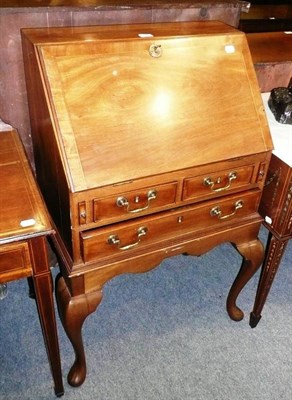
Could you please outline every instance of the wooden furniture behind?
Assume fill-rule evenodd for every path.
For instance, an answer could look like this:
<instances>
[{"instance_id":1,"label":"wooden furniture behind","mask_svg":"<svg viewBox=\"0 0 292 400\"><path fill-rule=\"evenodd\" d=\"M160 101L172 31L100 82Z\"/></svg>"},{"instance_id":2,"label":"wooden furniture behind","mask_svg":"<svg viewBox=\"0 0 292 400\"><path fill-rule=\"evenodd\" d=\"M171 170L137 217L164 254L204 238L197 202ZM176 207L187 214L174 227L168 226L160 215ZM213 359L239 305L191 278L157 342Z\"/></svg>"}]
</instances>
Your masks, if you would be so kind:
<instances>
[{"instance_id":1,"label":"wooden furniture behind","mask_svg":"<svg viewBox=\"0 0 292 400\"><path fill-rule=\"evenodd\" d=\"M251 33L247 35L249 46L256 72L258 81L260 87L260 91L264 93L269 92L274 88L279 87L287 87L292 75L292 51L291 47L292 37L292 33L278 32L268 32L266 33Z\"/></svg>"},{"instance_id":2,"label":"wooden furniture behind","mask_svg":"<svg viewBox=\"0 0 292 400\"><path fill-rule=\"evenodd\" d=\"M56 395L60 396L64 393L59 352L53 297L53 287L49 264L46 238L55 232L50 223L46 209L36 184L20 140L15 130L0 132L0 180L1 184L0 197L1 210L0 229L0 283L4 283L21 278L32 277L39 317L48 356L53 377Z\"/></svg>"},{"instance_id":3,"label":"wooden furniture behind","mask_svg":"<svg viewBox=\"0 0 292 400\"><path fill-rule=\"evenodd\" d=\"M267 104L269 94L265 93L266 110L275 147L271 160L259 210L261 214L265 219L264 223L269 231L268 241L254 308L251 317L251 326L255 327L260 320L262 311L288 242L292 236L292 126L279 124L275 119ZM247 36L260 85L263 92L268 92L276 87L287 87L292 75L292 35L281 32L274 33L248 34Z\"/></svg>"},{"instance_id":4,"label":"wooden furniture behind","mask_svg":"<svg viewBox=\"0 0 292 400\"><path fill-rule=\"evenodd\" d=\"M249 2L237 0L54 0L0 0L0 60L6 60L1 62L0 113L2 119L17 129L24 144L30 161L33 162L33 157L27 98L24 74L20 32L22 28L40 27L105 25L138 23L173 22L177 21L214 20L222 21L232 26L238 26L241 13L247 11Z\"/></svg>"},{"instance_id":5,"label":"wooden furniture behind","mask_svg":"<svg viewBox=\"0 0 292 400\"><path fill-rule=\"evenodd\" d=\"M101 302L103 284L118 274L148 271L158 265L164 258L181 253L199 255L226 241L232 242L243 258L243 264L228 296L227 311L233 320L243 319L243 313L236 305L237 296L262 262L264 249L257 236L262 220L257 211L272 149L272 144L252 62L244 33L220 22L205 22L125 25L62 29L24 29L23 44L37 175L43 193L60 235L57 245L61 255L62 275L57 284L57 297L61 319L77 355L68 377L70 385L80 386L87 374L81 332L83 321Z\"/></svg>"},{"instance_id":6,"label":"wooden furniture behind","mask_svg":"<svg viewBox=\"0 0 292 400\"><path fill-rule=\"evenodd\" d=\"M239 29L245 32L251 33L252 32L276 32L288 30L292 30L292 6L290 0L278 1L270 1L251 1L249 12L241 14L241 19L239 23Z\"/></svg>"}]
</instances>

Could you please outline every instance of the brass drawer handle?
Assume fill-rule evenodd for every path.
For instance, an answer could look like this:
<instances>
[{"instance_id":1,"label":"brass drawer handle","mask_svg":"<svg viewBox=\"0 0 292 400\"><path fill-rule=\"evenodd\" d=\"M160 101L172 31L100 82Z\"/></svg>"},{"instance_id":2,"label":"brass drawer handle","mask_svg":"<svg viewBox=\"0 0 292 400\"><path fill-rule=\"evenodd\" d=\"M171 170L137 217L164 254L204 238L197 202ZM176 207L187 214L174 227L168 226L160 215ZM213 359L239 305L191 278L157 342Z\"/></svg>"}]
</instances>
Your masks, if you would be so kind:
<instances>
[{"instance_id":1,"label":"brass drawer handle","mask_svg":"<svg viewBox=\"0 0 292 400\"><path fill-rule=\"evenodd\" d=\"M112 245L116 245L118 248L120 250L125 251L123 250L128 250L132 248L137 246L140 242L142 237L146 235L148 230L147 227L139 227L137 231L138 240L135 242L127 245L121 246L121 242L118 236L119 235L110 235L107 240L108 244Z\"/></svg>"},{"instance_id":2,"label":"brass drawer handle","mask_svg":"<svg viewBox=\"0 0 292 400\"><path fill-rule=\"evenodd\" d=\"M156 199L157 197L157 191L155 190L149 190L147 194L147 202L146 206L139 208L134 209L130 209L130 203L127 198L122 196L118 197L116 201L116 205L119 207L126 207L126 212L131 213L138 213L148 209L150 207L150 203L151 201Z\"/></svg>"},{"instance_id":3,"label":"brass drawer handle","mask_svg":"<svg viewBox=\"0 0 292 400\"><path fill-rule=\"evenodd\" d=\"M227 219L231 217L236 214L237 210L243 208L243 201L241 200L239 200L235 202L234 207L234 211L231 213L226 215L222 215L222 211L220 207L218 206L212 208L210 212L211 217L216 216L221 220Z\"/></svg>"},{"instance_id":4,"label":"brass drawer handle","mask_svg":"<svg viewBox=\"0 0 292 400\"><path fill-rule=\"evenodd\" d=\"M230 172L228 175L228 182L226 186L217 188L214 188L215 184L219 184L221 182L221 178L219 177L216 182L213 181L211 177L204 178L203 183L205 186L209 186L212 192L218 192L223 191L229 189L233 180L237 179L237 173L235 172Z\"/></svg>"}]
</instances>

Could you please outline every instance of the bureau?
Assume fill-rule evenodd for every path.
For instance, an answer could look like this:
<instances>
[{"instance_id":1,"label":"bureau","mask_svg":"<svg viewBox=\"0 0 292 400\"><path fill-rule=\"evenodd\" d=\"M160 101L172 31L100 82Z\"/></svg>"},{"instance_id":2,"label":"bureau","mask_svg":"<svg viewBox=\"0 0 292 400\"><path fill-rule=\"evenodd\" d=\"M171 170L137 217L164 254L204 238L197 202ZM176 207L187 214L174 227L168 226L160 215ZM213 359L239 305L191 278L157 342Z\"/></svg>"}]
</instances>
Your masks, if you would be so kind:
<instances>
[{"instance_id":1,"label":"bureau","mask_svg":"<svg viewBox=\"0 0 292 400\"><path fill-rule=\"evenodd\" d=\"M220 22L205 22L96 26L79 28L27 29L22 31L23 49L37 177L43 194L58 230L56 245L62 272L56 283L56 292L60 318L74 349L76 358L68 376L69 383L74 386L81 385L86 376L86 363L81 331L85 318L96 309L102 298L102 286L117 274L144 272L158 266L163 259L178 254L201 255L220 243L230 241L243 257L242 265L227 298L227 312L233 320L242 320L243 313L236 303L237 296L262 263L264 249L257 236L262 219L257 211L271 154L272 143L252 61L244 34Z\"/></svg>"}]
</instances>

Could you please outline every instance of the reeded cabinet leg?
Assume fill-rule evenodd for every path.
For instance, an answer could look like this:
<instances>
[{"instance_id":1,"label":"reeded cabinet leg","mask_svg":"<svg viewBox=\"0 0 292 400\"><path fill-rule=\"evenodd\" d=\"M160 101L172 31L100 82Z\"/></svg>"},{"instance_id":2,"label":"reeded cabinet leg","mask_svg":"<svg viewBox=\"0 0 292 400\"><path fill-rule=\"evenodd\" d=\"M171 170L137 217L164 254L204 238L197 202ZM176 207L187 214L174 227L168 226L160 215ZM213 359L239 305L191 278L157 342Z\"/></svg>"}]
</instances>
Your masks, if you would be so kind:
<instances>
[{"instance_id":1,"label":"reeded cabinet leg","mask_svg":"<svg viewBox=\"0 0 292 400\"><path fill-rule=\"evenodd\" d=\"M84 381L86 376L86 362L82 336L82 327L84 322L88 315L95 311L102 298L102 291L94 292L73 297L72 297L62 276L58 275L56 282L56 299L57 299L59 315L66 333L73 347L75 354L75 360L68 375L68 383L72 386L76 387L81 385Z\"/></svg>"},{"instance_id":2,"label":"reeded cabinet leg","mask_svg":"<svg viewBox=\"0 0 292 400\"><path fill-rule=\"evenodd\" d=\"M258 323L261 318L261 313L265 303L268 295L275 276L279 267L280 263L286 247L288 240L278 240L270 231L267 244L266 249L265 259L262 268L253 310L250 315L250 325L252 328L256 327Z\"/></svg>"},{"instance_id":3,"label":"reeded cabinet leg","mask_svg":"<svg viewBox=\"0 0 292 400\"><path fill-rule=\"evenodd\" d=\"M256 240L239 245L235 244L235 246L238 251L243 257L243 261L239 272L230 290L226 303L227 311L231 319L238 321L243 320L244 314L240 308L236 305L236 301L239 294L243 288L252 277L258 269L263 261L264 255L264 249L262 243L257 238Z\"/></svg>"}]
</instances>

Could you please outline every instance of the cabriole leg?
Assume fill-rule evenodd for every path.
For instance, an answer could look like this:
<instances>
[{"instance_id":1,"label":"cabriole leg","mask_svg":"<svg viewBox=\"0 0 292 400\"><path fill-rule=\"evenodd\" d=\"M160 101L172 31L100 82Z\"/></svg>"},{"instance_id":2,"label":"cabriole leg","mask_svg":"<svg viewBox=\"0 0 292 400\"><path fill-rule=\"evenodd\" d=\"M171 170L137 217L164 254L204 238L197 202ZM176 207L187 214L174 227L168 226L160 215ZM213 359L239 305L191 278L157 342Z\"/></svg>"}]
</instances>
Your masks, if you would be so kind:
<instances>
[{"instance_id":1,"label":"cabriole leg","mask_svg":"<svg viewBox=\"0 0 292 400\"><path fill-rule=\"evenodd\" d=\"M95 311L102 299L102 291L93 292L72 297L62 276L59 275L56 280L56 299L57 299L59 315L66 333L73 347L75 354L75 360L68 375L68 383L72 386L76 387L81 385L84 381L86 376L86 362L82 337L82 327L84 322L88 315Z\"/></svg>"},{"instance_id":2,"label":"cabriole leg","mask_svg":"<svg viewBox=\"0 0 292 400\"><path fill-rule=\"evenodd\" d=\"M239 294L243 288L252 277L258 269L263 261L264 255L264 249L262 244L260 240L256 239L256 240L241 244L234 244L239 253L243 256L243 261L241 267L237 276L230 290L226 303L227 311L229 315L232 320L239 321L243 319L244 315L243 311L236 305L236 301Z\"/></svg>"}]
</instances>

